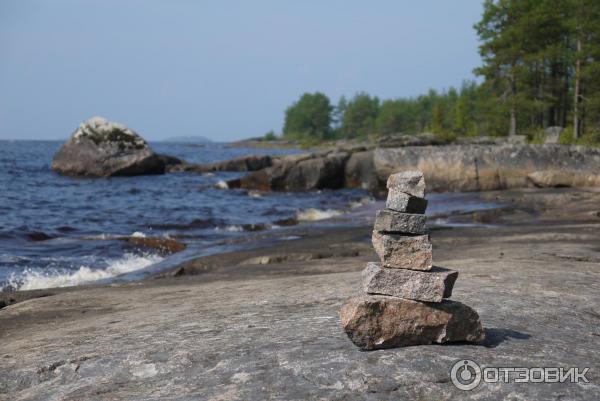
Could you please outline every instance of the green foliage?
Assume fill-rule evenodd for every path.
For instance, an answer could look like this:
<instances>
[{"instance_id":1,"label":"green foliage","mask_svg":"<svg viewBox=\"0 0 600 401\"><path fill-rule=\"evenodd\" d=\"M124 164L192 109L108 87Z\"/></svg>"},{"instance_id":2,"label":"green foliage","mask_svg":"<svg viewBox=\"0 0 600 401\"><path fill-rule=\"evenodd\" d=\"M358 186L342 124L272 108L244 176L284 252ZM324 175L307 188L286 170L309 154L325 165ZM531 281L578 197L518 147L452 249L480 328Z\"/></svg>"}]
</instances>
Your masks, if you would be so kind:
<instances>
[{"instance_id":1,"label":"green foliage","mask_svg":"<svg viewBox=\"0 0 600 401\"><path fill-rule=\"evenodd\" d=\"M299 100L286 109L285 120L283 131L283 137L290 139L296 139L300 140L309 139L323 140L329 137L331 128L333 108L328 97L320 92L306 93L301 96Z\"/></svg>"},{"instance_id":2,"label":"green foliage","mask_svg":"<svg viewBox=\"0 0 600 401\"><path fill-rule=\"evenodd\" d=\"M284 136L310 143L336 138L364 138L370 136L400 133L414 134L429 131L442 138L483 135L504 136L510 133L527 135L533 143L543 142L543 130L549 126L571 127L565 130L563 143L598 144L600 140L600 0L484 0L482 19L474 26L481 43L479 49L483 64L474 71L483 80L479 84L472 81L464 82L460 88L451 88L441 92L433 90L414 98L381 100L361 91L348 100L343 95L334 108L322 93L306 94L286 110ZM578 134L574 135L574 125L578 126Z\"/></svg>"},{"instance_id":3,"label":"green foliage","mask_svg":"<svg viewBox=\"0 0 600 401\"><path fill-rule=\"evenodd\" d=\"M545 139L545 133L543 129L539 129L533 131L529 133L528 137L530 145L531 144L543 144Z\"/></svg>"},{"instance_id":4,"label":"green foliage","mask_svg":"<svg viewBox=\"0 0 600 401\"><path fill-rule=\"evenodd\" d=\"M371 96L363 92L356 94L352 99L345 104L342 116L342 123L340 129L340 133L344 138L364 137L375 132L375 124L379 110L379 99Z\"/></svg>"},{"instance_id":5,"label":"green foliage","mask_svg":"<svg viewBox=\"0 0 600 401\"><path fill-rule=\"evenodd\" d=\"M412 102L405 100L385 100L381 105L378 115L375 121L375 129L378 134L385 135L400 133L406 131L408 128L409 121L411 121L414 114L414 108Z\"/></svg>"},{"instance_id":6,"label":"green foliage","mask_svg":"<svg viewBox=\"0 0 600 401\"><path fill-rule=\"evenodd\" d=\"M269 141L275 141L277 138L273 130L271 130L264 134L264 140Z\"/></svg>"},{"instance_id":7,"label":"green foliage","mask_svg":"<svg viewBox=\"0 0 600 401\"><path fill-rule=\"evenodd\" d=\"M518 131L522 133L533 132L548 126L566 126L572 123L574 115L578 116L583 126L589 126L599 114L593 109L596 99L600 105L600 70L597 62L600 58L600 2L592 0L485 0L482 19L475 27L481 41L480 52L484 64L474 71L485 79L484 84L491 89L490 96L496 99L504 113L502 119L507 120L512 113Z\"/></svg>"},{"instance_id":8,"label":"green foliage","mask_svg":"<svg viewBox=\"0 0 600 401\"><path fill-rule=\"evenodd\" d=\"M559 138L559 144L572 145L570 144L589 146L600 146L600 131L588 131L580 137L576 139L573 134L573 127L567 127L561 134Z\"/></svg>"}]
</instances>

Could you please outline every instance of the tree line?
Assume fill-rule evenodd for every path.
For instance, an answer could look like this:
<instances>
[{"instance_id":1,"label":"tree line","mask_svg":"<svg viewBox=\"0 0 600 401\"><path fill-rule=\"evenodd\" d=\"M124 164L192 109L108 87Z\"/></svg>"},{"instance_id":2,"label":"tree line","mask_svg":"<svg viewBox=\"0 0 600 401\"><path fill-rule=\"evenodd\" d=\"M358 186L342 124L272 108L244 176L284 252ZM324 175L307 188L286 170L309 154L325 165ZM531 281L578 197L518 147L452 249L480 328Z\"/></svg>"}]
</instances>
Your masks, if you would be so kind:
<instances>
[{"instance_id":1,"label":"tree line","mask_svg":"<svg viewBox=\"0 0 600 401\"><path fill-rule=\"evenodd\" d=\"M547 126L564 126L564 142L600 142L600 11L600 0L485 0L482 17L474 27L480 40L479 51L483 64L474 71L481 82L465 81L460 88L451 88L442 92L431 90L426 94L411 98L383 99L361 92L350 98L342 96L335 105L324 93L306 93L285 110L284 138L313 142L331 139L377 136L399 133L415 134L428 131L443 137L488 135L497 136L522 134L535 139Z\"/></svg>"}]
</instances>

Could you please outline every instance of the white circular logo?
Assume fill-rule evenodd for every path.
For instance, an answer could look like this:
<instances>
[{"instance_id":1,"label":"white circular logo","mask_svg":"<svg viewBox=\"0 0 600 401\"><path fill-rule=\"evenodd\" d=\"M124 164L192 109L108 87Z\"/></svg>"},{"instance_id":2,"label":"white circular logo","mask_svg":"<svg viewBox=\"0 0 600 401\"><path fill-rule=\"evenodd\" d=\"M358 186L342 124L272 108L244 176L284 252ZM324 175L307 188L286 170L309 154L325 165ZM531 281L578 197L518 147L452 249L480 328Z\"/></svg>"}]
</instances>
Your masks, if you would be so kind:
<instances>
[{"instance_id":1,"label":"white circular logo","mask_svg":"<svg viewBox=\"0 0 600 401\"><path fill-rule=\"evenodd\" d=\"M472 360L464 359L456 362L453 366L450 373L452 383L459 389L466 391L472 390L480 384L482 377L482 372L480 366Z\"/></svg>"}]
</instances>

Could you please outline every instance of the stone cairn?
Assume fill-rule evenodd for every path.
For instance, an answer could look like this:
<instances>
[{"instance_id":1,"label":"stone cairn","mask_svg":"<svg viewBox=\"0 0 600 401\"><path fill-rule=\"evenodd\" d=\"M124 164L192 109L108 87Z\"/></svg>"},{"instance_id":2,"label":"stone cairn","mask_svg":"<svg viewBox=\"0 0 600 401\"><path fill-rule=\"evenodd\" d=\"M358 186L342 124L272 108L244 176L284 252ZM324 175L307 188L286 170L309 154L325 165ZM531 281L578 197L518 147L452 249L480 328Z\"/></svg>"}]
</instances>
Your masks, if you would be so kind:
<instances>
[{"instance_id":1,"label":"stone cairn","mask_svg":"<svg viewBox=\"0 0 600 401\"><path fill-rule=\"evenodd\" d=\"M407 171L391 175L387 182L388 194L386 208L377 212L372 239L374 248L380 259L380 263L369 262L362 274L364 294L349 299L340 310L340 318L345 331L355 345L366 350L458 341L478 342L484 339L484 332L477 313L468 306L456 301L445 300L451 296L453 286L458 276L458 272L440 267L434 267L432 263L432 245L425 227L426 219L424 214L427 206L424 177L421 171Z\"/></svg>"}]
</instances>

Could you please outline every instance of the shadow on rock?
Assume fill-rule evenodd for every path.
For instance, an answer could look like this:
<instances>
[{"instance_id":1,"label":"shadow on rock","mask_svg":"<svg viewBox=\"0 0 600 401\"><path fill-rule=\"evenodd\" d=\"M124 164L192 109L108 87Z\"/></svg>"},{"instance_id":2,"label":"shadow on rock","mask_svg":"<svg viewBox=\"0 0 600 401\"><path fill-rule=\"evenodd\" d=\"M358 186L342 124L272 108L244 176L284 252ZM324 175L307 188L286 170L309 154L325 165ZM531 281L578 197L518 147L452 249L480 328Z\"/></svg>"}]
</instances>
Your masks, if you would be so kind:
<instances>
[{"instance_id":1,"label":"shadow on rock","mask_svg":"<svg viewBox=\"0 0 600 401\"><path fill-rule=\"evenodd\" d=\"M486 336L484 341L479 344L488 348L495 348L503 342L509 339L526 340L532 337L528 334L513 330L509 329L491 328L486 328L485 331Z\"/></svg>"}]
</instances>

